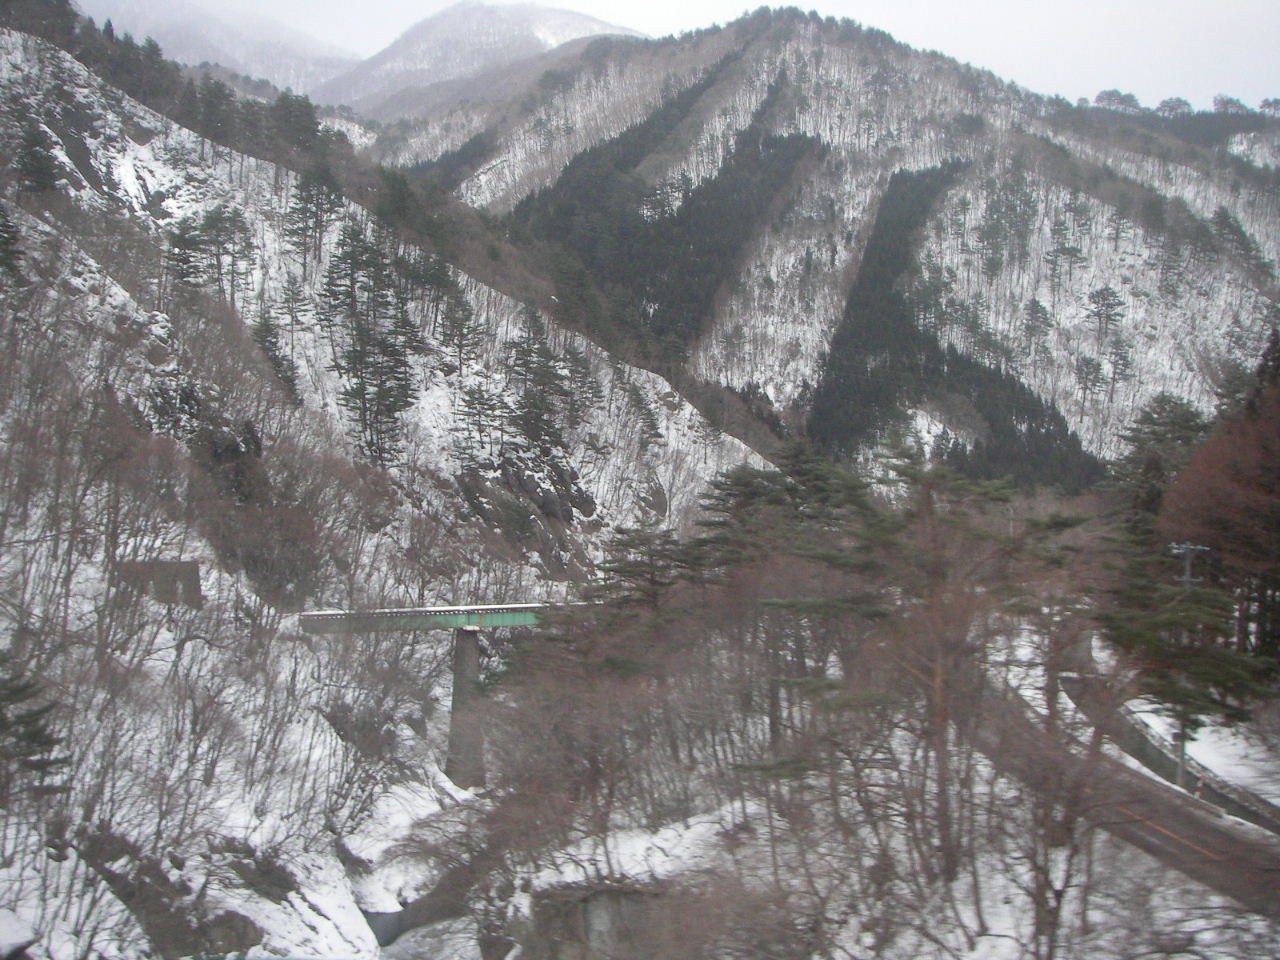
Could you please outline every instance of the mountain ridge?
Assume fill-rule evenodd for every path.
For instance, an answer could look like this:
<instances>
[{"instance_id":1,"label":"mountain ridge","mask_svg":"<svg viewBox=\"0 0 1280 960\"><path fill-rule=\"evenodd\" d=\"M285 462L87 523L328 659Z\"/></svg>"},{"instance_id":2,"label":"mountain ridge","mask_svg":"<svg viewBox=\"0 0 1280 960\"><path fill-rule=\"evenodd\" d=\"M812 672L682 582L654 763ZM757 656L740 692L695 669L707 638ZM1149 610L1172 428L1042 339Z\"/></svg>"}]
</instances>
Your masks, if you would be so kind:
<instances>
[{"instance_id":1,"label":"mountain ridge","mask_svg":"<svg viewBox=\"0 0 1280 960\"><path fill-rule=\"evenodd\" d=\"M942 291L970 332L942 323L961 351L984 351L984 362L1007 366L1010 355L1044 401L1060 407L1091 451L1112 455L1116 429L1159 390L1191 391L1200 405L1211 406L1223 363L1245 363L1261 349L1274 288L1276 197L1268 172L1236 166L1228 145L1210 150L1190 144L1118 140L1105 155L1099 138L1117 136L1078 108L1033 95L935 54L919 53L854 24L832 25L793 12L759 15L672 45L653 42L613 54L604 42L557 71L557 84L526 99L522 108L491 110L494 126L467 127L475 147L453 185L459 197L501 215L539 195L556 196L559 182L592 152L621 142L676 102L676 91L698 89L679 121L646 146L625 177L631 211L656 224L679 216L683 196L716 182L735 154L735 139L755 122L777 136L802 132L831 153L758 209L782 205L747 237L730 282L718 293L709 315L690 319L711 328L692 342L688 367L697 377L764 397L784 422L801 417L860 263L861 249L888 179L895 170L922 170L954 159L975 162L951 193L963 205L949 215L959 242L917 252L921 262L934 257L948 284L965 281L964 297ZM1124 292L1125 327L1111 345L1125 381L1073 395L1073 382L1113 369L1101 337L1091 344L1085 334L1091 295L1106 288ZM1050 333L1060 340L1054 370L1026 359L1023 315L1033 302L1051 307ZM1174 319L1189 335L1176 338L1186 352L1177 372L1168 369L1157 331ZM405 164L415 157L413 134L396 129L374 151ZM1072 266L1082 247L1108 267L1095 271ZM1223 317L1229 337L1194 322L1200 313ZM573 204L590 182L579 179L552 203ZM582 225L608 236L613 227L580 211ZM602 284L616 283L604 259L595 268ZM445 115L420 124L420 129L449 129ZM948 228L930 227L930 244L948 238ZM540 235L562 245L566 227ZM528 226L518 210L511 227ZM1172 275L1197 276L1189 285ZM1207 304L1221 296L1225 309Z\"/></svg>"},{"instance_id":2,"label":"mountain ridge","mask_svg":"<svg viewBox=\"0 0 1280 960\"><path fill-rule=\"evenodd\" d=\"M464 78L542 53L573 40L605 34L640 35L579 13L532 4L488 5L476 0L464 0L409 27L386 48L342 74L314 88L312 92L319 102L345 105L376 113L379 103L392 98L405 89Z\"/></svg>"},{"instance_id":3,"label":"mountain ridge","mask_svg":"<svg viewBox=\"0 0 1280 960\"><path fill-rule=\"evenodd\" d=\"M357 55L311 37L296 27L283 24L262 14L241 13L232 18L188 0L82 0L81 7L101 23L111 20L117 32L131 32L139 39L149 35L158 41L168 56L196 67L203 62L216 63L232 71L256 79L265 79L280 88L302 93L358 62Z\"/></svg>"}]
</instances>

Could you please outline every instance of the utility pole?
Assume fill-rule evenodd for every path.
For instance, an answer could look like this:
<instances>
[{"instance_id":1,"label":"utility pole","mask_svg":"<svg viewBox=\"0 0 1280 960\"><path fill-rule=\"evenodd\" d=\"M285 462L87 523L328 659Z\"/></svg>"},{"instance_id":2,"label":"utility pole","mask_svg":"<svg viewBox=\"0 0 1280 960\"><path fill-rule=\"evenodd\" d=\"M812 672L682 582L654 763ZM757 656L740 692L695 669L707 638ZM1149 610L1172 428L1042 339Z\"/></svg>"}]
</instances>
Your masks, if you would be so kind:
<instances>
[{"instance_id":1,"label":"utility pole","mask_svg":"<svg viewBox=\"0 0 1280 960\"><path fill-rule=\"evenodd\" d=\"M1210 548L1206 546L1196 545L1187 543L1170 544L1169 547L1173 555L1180 557L1184 560L1184 576L1175 579L1185 586L1201 581L1202 578L1192 578L1192 564L1196 555L1202 552L1207 552Z\"/></svg>"},{"instance_id":2,"label":"utility pole","mask_svg":"<svg viewBox=\"0 0 1280 960\"><path fill-rule=\"evenodd\" d=\"M1184 542L1180 544L1170 544L1169 548L1174 556L1183 558L1184 570L1182 577L1174 578L1186 588L1204 579L1192 577L1192 565L1195 557L1200 553L1209 551L1209 547ZM1176 786L1182 788L1185 775L1187 731L1185 721L1181 721L1176 736L1177 757Z\"/></svg>"}]
</instances>

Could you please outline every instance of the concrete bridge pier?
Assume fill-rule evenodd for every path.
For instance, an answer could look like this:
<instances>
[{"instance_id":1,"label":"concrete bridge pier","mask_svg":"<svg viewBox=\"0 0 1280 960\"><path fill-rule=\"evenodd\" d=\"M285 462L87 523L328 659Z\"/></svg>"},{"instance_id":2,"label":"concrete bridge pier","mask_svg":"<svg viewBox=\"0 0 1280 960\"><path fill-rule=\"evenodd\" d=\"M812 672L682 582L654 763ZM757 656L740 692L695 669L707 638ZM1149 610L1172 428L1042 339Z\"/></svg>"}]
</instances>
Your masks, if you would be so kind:
<instances>
[{"instance_id":1,"label":"concrete bridge pier","mask_svg":"<svg viewBox=\"0 0 1280 960\"><path fill-rule=\"evenodd\" d=\"M454 630L452 704L445 773L457 785L464 788L482 787L485 783L484 748L485 740L482 720L480 680L480 629L537 625L550 605L546 603L503 604L349 611L333 610L302 613L298 617L301 630L313 634L347 634L380 631L418 631L448 629Z\"/></svg>"},{"instance_id":2,"label":"concrete bridge pier","mask_svg":"<svg viewBox=\"0 0 1280 960\"><path fill-rule=\"evenodd\" d=\"M479 644L480 628L475 626L464 626L455 628L452 664L452 690L450 723L445 774L458 786L464 788L477 788L485 785L484 744L484 731L480 709L480 649Z\"/></svg>"}]
</instances>

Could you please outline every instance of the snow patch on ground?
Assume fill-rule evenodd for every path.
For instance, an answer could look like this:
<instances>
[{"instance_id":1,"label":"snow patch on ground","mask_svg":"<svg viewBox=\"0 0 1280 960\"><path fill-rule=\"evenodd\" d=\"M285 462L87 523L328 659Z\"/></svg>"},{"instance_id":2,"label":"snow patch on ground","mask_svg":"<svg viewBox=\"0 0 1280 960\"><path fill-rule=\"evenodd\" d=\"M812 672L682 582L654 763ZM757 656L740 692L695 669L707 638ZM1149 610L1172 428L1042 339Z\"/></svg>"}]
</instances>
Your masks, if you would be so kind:
<instances>
[{"instance_id":1,"label":"snow patch on ground","mask_svg":"<svg viewBox=\"0 0 1280 960\"><path fill-rule=\"evenodd\" d=\"M321 127L343 134L355 150L359 151L368 148L377 140L378 132L357 122L338 117L327 117L321 119Z\"/></svg>"},{"instance_id":2,"label":"snow patch on ground","mask_svg":"<svg viewBox=\"0 0 1280 960\"><path fill-rule=\"evenodd\" d=\"M382 960L482 960L477 938L479 934L475 921L470 918L462 918L415 929L398 938L395 943L382 949Z\"/></svg>"},{"instance_id":3,"label":"snow patch on ground","mask_svg":"<svg viewBox=\"0 0 1280 960\"><path fill-rule=\"evenodd\" d=\"M1195 732L1194 739L1187 741L1187 756L1230 784L1242 787L1273 803L1280 804L1280 746L1274 738L1248 724L1231 726L1212 721ZM1176 724L1154 704L1137 705L1133 716L1145 725L1163 742L1171 745L1175 743L1178 731Z\"/></svg>"}]
</instances>

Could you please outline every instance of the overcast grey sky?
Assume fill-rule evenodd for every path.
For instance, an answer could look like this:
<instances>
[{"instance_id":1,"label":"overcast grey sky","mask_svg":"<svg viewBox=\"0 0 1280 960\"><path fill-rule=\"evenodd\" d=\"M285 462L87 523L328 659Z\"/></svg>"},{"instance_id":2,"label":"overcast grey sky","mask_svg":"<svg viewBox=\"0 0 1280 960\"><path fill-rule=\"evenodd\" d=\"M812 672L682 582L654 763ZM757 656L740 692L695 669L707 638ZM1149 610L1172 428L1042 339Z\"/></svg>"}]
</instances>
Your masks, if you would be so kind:
<instances>
[{"instance_id":1,"label":"overcast grey sky","mask_svg":"<svg viewBox=\"0 0 1280 960\"><path fill-rule=\"evenodd\" d=\"M795 5L880 28L913 46L935 49L1043 93L1060 93L1072 99L1110 88L1135 93L1144 104L1153 105L1166 96L1182 96L1205 108L1216 93L1228 93L1255 107L1262 97L1280 97L1280 0L819 0ZM451 4L451 0L253 0L251 8L289 23L318 38L367 55L380 49L413 23ZM726 22L762 4L740 0L547 0L541 5L573 9L656 36ZM251 0L205 0L209 5L246 4Z\"/></svg>"}]
</instances>

